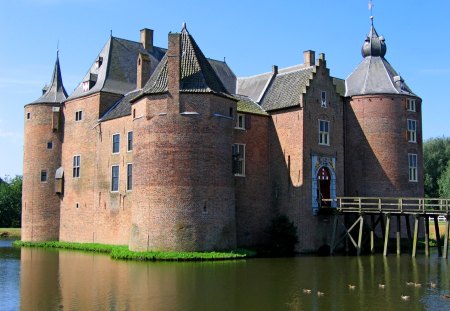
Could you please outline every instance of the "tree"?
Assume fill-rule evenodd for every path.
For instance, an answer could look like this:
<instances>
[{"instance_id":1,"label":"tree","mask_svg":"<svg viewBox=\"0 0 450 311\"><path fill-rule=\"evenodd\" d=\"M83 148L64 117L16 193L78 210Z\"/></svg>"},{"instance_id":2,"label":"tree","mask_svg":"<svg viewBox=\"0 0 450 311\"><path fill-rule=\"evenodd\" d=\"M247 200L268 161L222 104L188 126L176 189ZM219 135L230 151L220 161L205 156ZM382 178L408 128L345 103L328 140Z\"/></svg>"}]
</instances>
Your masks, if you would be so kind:
<instances>
[{"instance_id":1,"label":"tree","mask_svg":"<svg viewBox=\"0 0 450 311\"><path fill-rule=\"evenodd\" d=\"M7 179L3 182L0 182L0 227L4 228L15 227L20 227L21 215L21 208L22 186L22 176L17 176L11 179Z\"/></svg>"},{"instance_id":2,"label":"tree","mask_svg":"<svg viewBox=\"0 0 450 311\"><path fill-rule=\"evenodd\" d=\"M441 175L438 180L438 182L439 194L441 198L450 198L450 161L448 161L447 166L445 170Z\"/></svg>"},{"instance_id":3,"label":"tree","mask_svg":"<svg viewBox=\"0 0 450 311\"><path fill-rule=\"evenodd\" d=\"M424 170L425 174L424 183L425 193L426 197L439 197L440 194L438 182L441 176L447 167L450 160L450 138L441 137L443 138L433 138L425 141L423 148L424 158Z\"/></svg>"},{"instance_id":4,"label":"tree","mask_svg":"<svg viewBox=\"0 0 450 311\"><path fill-rule=\"evenodd\" d=\"M298 242L297 232L297 228L291 220L285 215L279 214L272 219L271 225L268 231L270 239L270 250L272 255L281 256L290 255L294 254L295 250L295 246Z\"/></svg>"}]
</instances>

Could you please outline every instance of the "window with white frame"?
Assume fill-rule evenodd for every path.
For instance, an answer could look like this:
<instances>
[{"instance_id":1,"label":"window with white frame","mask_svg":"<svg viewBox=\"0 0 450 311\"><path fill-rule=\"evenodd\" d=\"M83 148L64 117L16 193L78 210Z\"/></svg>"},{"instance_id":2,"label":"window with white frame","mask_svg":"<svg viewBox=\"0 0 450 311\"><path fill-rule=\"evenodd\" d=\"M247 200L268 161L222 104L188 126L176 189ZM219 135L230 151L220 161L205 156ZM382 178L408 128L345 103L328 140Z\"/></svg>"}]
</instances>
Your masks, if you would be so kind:
<instances>
[{"instance_id":1,"label":"window with white frame","mask_svg":"<svg viewBox=\"0 0 450 311\"><path fill-rule=\"evenodd\" d=\"M417 154L408 154L409 175L409 181L412 182L416 182L418 181L417 170Z\"/></svg>"},{"instance_id":2,"label":"window with white frame","mask_svg":"<svg viewBox=\"0 0 450 311\"><path fill-rule=\"evenodd\" d=\"M236 143L237 144L233 144L232 148L233 166L233 174L236 176L245 176L245 145Z\"/></svg>"},{"instance_id":3,"label":"window with white frame","mask_svg":"<svg viewBox=\"0 0 450 311\"><path fill-rule=\"evenodd\" d=\"M120 149L120 134L113 134L112 139L112 153L114 154L119 153Z\"/></svg>"},{"instance_id":4,"label":"window with white frame","mask_svg":"<svg viewBox=\"0 0 450 311\"><path fill-rule=\"evenodd\" d=\"M42 184L43 183L47 182L48 178L47 170L41 170L40 176L40 180Z\"/></svg>"},{"instance_id":5,"label":"window with white frame","mask_svg":"<svg viewBox=\"0 0 450 311\"><path fill-rule=\"evenodd\" d=\"M322 145L330 145L329 136L329 121L323 120L319 120L319 144Z\"/></svg>"},{"instance_id":6,"label":"window with white frame","mask_svg":"<svg viewBox=\"0 0 450 311\"><path fill-rule=\"evenodd\" d=\"M90 82L88 79L87 81L83 81L82 83L82 87L84 93L85 92L89 91L90 87Z\"/></svg>"},{"instance_id":7,"label":"window with white frame","mask_svg":"<svg viewBox=\"0 0 450 311\"><path fill-rule=\"evenodd\" d=\"M131 131L127 133L127 151L130 152L132 151L133 147L133 132Z\"/></svg>"},{"instance_id":8,"label":"window with white frame","mask_svg":"<svg viewBox=\"0 0 450 311\"><path fill-rule=\"evenodd\" d=\"M326 94L327 95L326 91L321 91L321 107L326 108L327 106L327 98Z\"/></svg>"},{"instance_id":9,"label":"window with white frame","mask_svg":"<svg viewBox=\"0 0 450 311\"><path fill-rule=\"evenodd\" d=\"M416 112L416 103L415 99L407 99L407 110L412 112Z\"/></svg>"},{"instance_id":10,"label":"window with white frame","mask_svg":"<svg viewBox=\"0 0 450 311\"><path fill-rule=\"evenodd\" d=\"M417 126L417 120L407 119L407 124L408 142L411 142L416 143L417 141L417 134L416 130Z\"/></svg>"},{"instance_id":11,"label":"window with white frame","mask_svg":"<svg viewBox=\"0 0 450 311\"><path fill-rule=\"evenodd\" d=\"M83 112L81 111L76 111L75 114L75 121L81 121L83 117Z\"/></svg>"},{"instance_id":12,"label":"window with white frame","mask_svg":"<svg viewBox=\"0 0 450 311\"><path fill-rule=\"evenodd\" d=\"M80 155L75 155L73 158L73 177L75 178L79 178L80 176Z\"/></svg>"},{"instance_id":13,"label":"window with white frame","mask_svg":"<svg viewBox=\"0 0 450 311\"><path fill-rule=\"evenodd\" d=\"M245 129L245 115L240 113L237 113L236 118L236 123L235 128L238 129Z\"/></svg>"},{"instance_id":14,"label":"window with white frame","mask_svg":"<svg viewBox=\"0 0 450 311\"><path fill-rule=\"evenodd\" d=\"M111 190L112 192L116 192L119 191L119 167L118 165L114 165L112 166L111 175Z\"/></svg>"},{"instance_id":15,"label":"window with white frame","mask_svg":"<svg viewBox=\"0 0 450 311\"><path fill-rule=\"evenodd\" d=\"M132 163L128 163L127 166L127 191L131 191L132 189L132 169L133 167Z\"/></svg>"}]
</instances>

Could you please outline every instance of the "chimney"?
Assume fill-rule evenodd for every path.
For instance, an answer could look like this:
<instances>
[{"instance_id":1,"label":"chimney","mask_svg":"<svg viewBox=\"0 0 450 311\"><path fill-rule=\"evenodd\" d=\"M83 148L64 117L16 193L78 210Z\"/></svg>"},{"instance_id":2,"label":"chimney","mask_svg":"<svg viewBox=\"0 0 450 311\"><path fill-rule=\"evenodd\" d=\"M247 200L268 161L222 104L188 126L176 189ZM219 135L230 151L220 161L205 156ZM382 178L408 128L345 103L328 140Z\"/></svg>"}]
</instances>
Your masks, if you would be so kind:
<instances>
[{"instance_id":1,"label":"chimney","mask_svg":"<svg viewBox=\"0 0 450 311\"><path fill-rule=\"evenodd\" d=\"M273 65L272 68L272 73L275 75L279 74L278 73L278 66L277 65Z\"/></svg>"},{"instance_id":2,"label":"chimney","mask_svg":"<svg viewBox=\"0 0 450 311\"><path fill-rule=\"evenodd\" d=\"M154 30L145 28L141 30L140 31L140 41L145 49L151 52L153 51L153 31Z\"/></svg>"},{"instance_id":3,"label":"chimney","mask_svg":"<svg viewBox=\"0 0 450 311\"><path fill-rule=\"evenodd\" d=\"M168 79L168 86L169 98L167 111L179 113L179 99L180 87L181 65L181 34L177 33L169 33L168 44L168 52L167 50L168 63L167 67L168 71L167 75Z\"/></svg>"},{"instance_id":4,"label":"chimney","mask_svg":"<svg viewBox=\"0 0 450 311\"><path fill-rule=\"evenodd\" d=\"M138 89L142 89L147 82L150 77L150 66L151 64L149 56L143 53L139 53L138 59L137 62L137 71L136 88Z\"/></svg>"},{"instance_id":5,"label":"chimney","mask_svg":"<svg viewBox=\"0 0 450 311\"><path fill-rule=\"evenodd\" d=\"M324 53L320 53L319 56L319 65L321 66L323 66L321 65L326 66L325 54Z\"/></svg>"},{"instance_id":6,"label":"chimney","mask_svg":"<svg viewBox=\"0 0 450 311\"><path fill-rule=\"evenodd\" d=\"M306 50L308 51L304 51L304 65L307 66L314 66L315 64L315 52L311 50Z\"/></svg>"}]
</instances>

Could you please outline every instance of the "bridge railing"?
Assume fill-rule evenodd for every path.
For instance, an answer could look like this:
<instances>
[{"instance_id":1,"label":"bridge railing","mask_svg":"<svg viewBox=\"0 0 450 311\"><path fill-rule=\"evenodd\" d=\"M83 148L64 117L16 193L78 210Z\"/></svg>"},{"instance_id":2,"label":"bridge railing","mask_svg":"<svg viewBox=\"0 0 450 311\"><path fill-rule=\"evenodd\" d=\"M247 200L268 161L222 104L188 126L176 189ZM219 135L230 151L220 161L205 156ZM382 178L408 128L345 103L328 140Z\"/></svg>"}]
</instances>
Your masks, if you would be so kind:
<instances>
[{"instance_id":1,"label":"bridge railing","mask_svg":"<svg viewBox=\"0 0 450 311\"><path fill-rule=\"evenodd\" d=\"M414 213L429 214L430 216L437 215L450 214L450 199L434 198L418 198L384 197L340 197L328 201L336 202L336 209L341 212L363 212L406 213Z\"/></svg>"}]
</instances>

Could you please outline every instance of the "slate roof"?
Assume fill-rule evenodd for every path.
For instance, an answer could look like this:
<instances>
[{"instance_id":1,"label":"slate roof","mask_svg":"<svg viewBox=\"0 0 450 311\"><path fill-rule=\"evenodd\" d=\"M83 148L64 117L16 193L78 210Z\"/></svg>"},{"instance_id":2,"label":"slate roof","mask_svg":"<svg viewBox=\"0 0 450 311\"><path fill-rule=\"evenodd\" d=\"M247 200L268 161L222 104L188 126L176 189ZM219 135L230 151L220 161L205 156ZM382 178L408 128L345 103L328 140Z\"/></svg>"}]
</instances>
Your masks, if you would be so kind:
<instances>
[{"instance_id":1,"label":"slate roof","mask_svg":"<svg viewBox=\"0 0 450 311\"><path fill-rule=\"evenodd\" d=\"M59 56L57 53L57 58L55 64L50 85L45 89L45 93L39 98L30 104L31 105L35 104L48 103L57 103L59 104L66 100L68 96L66 91L63 85L61 72L59 60Z\"/></svg>"},{"instance_id":2,"label":"slate roof","mask_svg":"<svg viewBox=\"0 0 450 311\"><path fill-rule=\"evenodd\" d=\"M208 58L208 61L214 70L215 72L222 82L223 85L226 89L229 94L235 94L236 92L236 83L237 79L236 76L226 62L222 61L220 61Z\"/></svg>"},{"instance_id":3,"label":"slate roof","mask_svg":"<svg viewBox=\"0 0 450 311\"><path fill-rule=\"evenodd\" d=\"M135 90L133 91L128 93L114 104L100 119L100 122L114 119L129 115L131 115L131 100L133 100L140 92L140 90Z\"/></svg>"},{"instance_id":4,"label":"slate roof","mask_svg":"<svg viewBox=\"0 0 450 311\"><path fill-rule=\"evenodd\" d=\"M247 77L241 77L237 79L236 93L247 96L251 99L256 102L260 101L265 91L273 76L273 72L265 73L253 76Z\"/></svg>"},{"instance_id":5,"label":"slate roof","mask_svg":"<svg viewBox=\"0 0 450 311\"><path fill-rule=\"evenodd\" d=\"M371 29L362 47L362 54L364 58L354 71L349 75L345 81L345 85L346 91L345 96L380 94L400 94L416 96L406 84L395 70L384 57L386 50L386 46L384 38L378 35L372 23Z\"/></svg>"},{"instance_id":6,"label":"slate roof","mask_svg":"<svg viewBox=\"0 0 450 311\"><path fill-rule=\"evenodd\" d=\"M235 98L238 99L237 106L237 110L238 112L254 114L259 115L263 115L267 116L269 115L260 105L255 102L250 98L244 95L234 95Z\"/></svg>"},{"instance_id":7,"label":"slate roof","mask_svg":"<svg viewBox=\"0 0 450 311\"><path fill-rule=\"evenodd\" d=\"M315 71L315 66L310 66L306 67L302 66L295 66L279 72L274 78L263 97L260 103L261 107L266 111L268 111L297 106L299 105L301 94L306 93L306 88L309 84L309 80L313 78L313 74Z\"/></svg>"},{"instance_id":8,"label":"slate roof","mask_svg":"<svg viewBox=\"0 0 450 311\"><path fill-rule=\"evenodd\" d=\"M228 95L229 93L219 77L213 67L203 54L193 38L184 26L181 32L181 63L180 92L208 93L212 93ZM167 55L165 55L146 84L143 89L142 95L167 92L168 75L167 70L168 62Z\"/></svg>"},{"instance_id":9,"label":"slate roof","mask_svg":"<svg viewBox=\"0 0 450 311\"><path fill-rule=\"evenodd\" d=\"M167 50L157 47L153 47L152 51L144 49L141 43L114 37L111 36L99 54L81 82L70 96L69 100L102 91L118 94L126 94L135 89L136 87L137 66L136 64L139 53L147 54L150 60L151 72L153 72ZM87 91L83 91L83 82L91 79L96 77L96 83ZM102 57L102 64L97 68L97 60Z\"/></svg>"}]
</instances>

